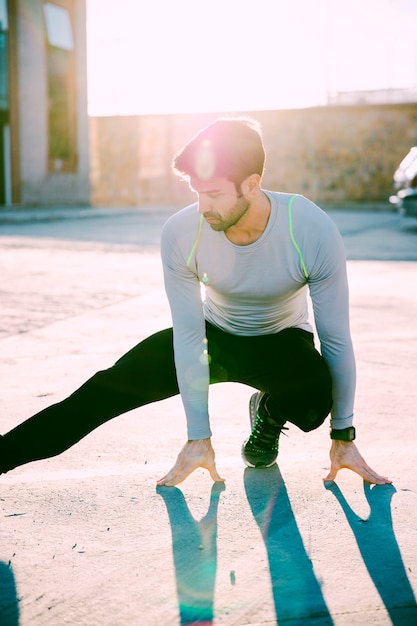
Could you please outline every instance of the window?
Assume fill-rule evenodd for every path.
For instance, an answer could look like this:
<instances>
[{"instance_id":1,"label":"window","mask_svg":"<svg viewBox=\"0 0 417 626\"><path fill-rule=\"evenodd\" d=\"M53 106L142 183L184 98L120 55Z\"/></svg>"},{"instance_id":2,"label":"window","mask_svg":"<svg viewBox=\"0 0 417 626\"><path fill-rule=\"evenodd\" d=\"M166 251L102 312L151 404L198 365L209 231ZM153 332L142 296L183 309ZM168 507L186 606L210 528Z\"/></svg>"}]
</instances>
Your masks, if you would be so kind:
<instances>
[{"instance_id":1,"label":"window","mask_svg":"<svg viewBox=\"0 0 417 626\"><path fill-rule=\"evenodd\" d=\"M70 12L65 2L58 4L48 2L44 4L44 8L47 54L48 110L48 141L49 171L54 172L64 171L69 172L75 171L77 166L76 151L75 78L74 42Z\"/></svg>"}]
</instances>

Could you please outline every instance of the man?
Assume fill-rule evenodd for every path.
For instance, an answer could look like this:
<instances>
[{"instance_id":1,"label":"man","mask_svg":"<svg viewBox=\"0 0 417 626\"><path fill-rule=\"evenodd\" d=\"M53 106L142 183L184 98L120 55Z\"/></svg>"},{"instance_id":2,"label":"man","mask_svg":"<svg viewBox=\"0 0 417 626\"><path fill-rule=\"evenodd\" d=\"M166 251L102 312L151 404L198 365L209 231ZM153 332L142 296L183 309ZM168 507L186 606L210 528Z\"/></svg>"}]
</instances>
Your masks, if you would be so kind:
<instances>
[{"instance_id":1,"label":"man","mask_svg":"<svg viewBox=\"0 0 417 626\"><path fill-rule=\"evenodd\" d=\"M364 461L354 443L353 408L355 385L355 363L349 328L348 292L343 244L334 224L323 211L302 196L266 191L261 187L265 155L260 129L255 122L245 119L219 119L200 132L174 157L173 170L188 181L199 201L172 216L163 228L161 249L166 289L174 326L146 338L107 370L100 371L65 400L38 413L0 438L0 473L28 462L59 454L106 421L126 411L181 393L187 421L188 439L172 468L157 484L175 486L199 466L207 469L214 481L223 481L216 467L209 420L208 391L210 383L236 381L257 388L250 401L251 434L242 446L243 461L251 467L268 467L276 461L280 434L288 420L306 432L319 427L331 412L331 468L326 480L333 480L341 467L350 468L368 482L382 484L391 481L373 471ZM313 304L315 322L320 341L321 354L316 350L308 317L306 296L309 290ZM200 293L204 285L205 299Z\"/></svg>"}]
</instances>

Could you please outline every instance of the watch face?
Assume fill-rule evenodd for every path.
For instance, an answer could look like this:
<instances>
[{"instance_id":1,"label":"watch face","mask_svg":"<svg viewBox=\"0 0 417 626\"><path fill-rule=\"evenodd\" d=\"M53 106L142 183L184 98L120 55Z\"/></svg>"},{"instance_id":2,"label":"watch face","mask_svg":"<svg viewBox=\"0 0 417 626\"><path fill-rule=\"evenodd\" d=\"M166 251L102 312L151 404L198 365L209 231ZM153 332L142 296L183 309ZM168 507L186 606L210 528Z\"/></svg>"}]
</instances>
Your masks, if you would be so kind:
<instances>
[{"instance_id":1,"label":"watch face","mask_svg":"<svg viewBox=\"0 0 417 626\"><path fill-rule=\"evenodd\" d=\"M347 433L348 441L353 441L355 438L355 429L354 427L350 427Z\"/></svg>"}]
</instances>

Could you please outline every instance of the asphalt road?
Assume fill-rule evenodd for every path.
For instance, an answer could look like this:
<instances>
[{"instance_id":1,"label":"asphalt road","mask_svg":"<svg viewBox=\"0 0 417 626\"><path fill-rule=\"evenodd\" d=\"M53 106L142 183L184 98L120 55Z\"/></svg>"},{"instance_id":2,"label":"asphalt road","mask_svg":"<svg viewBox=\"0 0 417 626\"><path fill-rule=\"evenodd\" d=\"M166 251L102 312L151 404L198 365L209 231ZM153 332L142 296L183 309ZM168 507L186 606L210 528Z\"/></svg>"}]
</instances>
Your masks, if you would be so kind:
<instances>
[{"instance_id":1,"label":"asphalt road","mask_svg":"<svg viewBox=\"0 0 417 626\"><path fill-rule=\"evenodd\" d=\"M403 217L393 212L369 211L354 211L337 210L328 212L337 225L344 239L348 260L368 260L417 261L417 220Z\"/></svg>"},{"instance_id":2,"label":"asphalt road","mask_svg":"<svg viewBox=\"0 0 417 626\"><path fill-rule=\"evenodd\" d=\"M273 625L314 626L414 626L417 622L417 565L415 437L415 371L417 298L416 294L417 224L388 211L330 211L346 242L351 292L351 319L358 369L356 420L360 450L372 467L392 479L394 484L371 489L349 470L341 470L335 483L323 487L322 477L328 473L328 427L307 434L292 427L280 445L279 465L267 470L244 470L239 449L248 432L247 405L252 389L236 384L215 385L210 392L211 416L218 469L227 480L224 491L214 484L201 469L176 488L155 489L156 480L170 468L185 438L183 410L178 396L131 412L107 423L61 456L23 466L1 477L0 626L177 626L189 623L222 626ZM95 371L111 364L138 341L170 323L158 252L160 229L169 213L122 209L36 209L0 212L0 327L1 433L8 431L30 415L68 395Z\"/></svg>"},{"instance_id":3,"label":"asphalt road","mask_svg":"<svg viewBox=\"0 0 417 626\"><path fill-rule=\"evenodd\" d=\"M84 312L109 306L128 298L140 296L152 285L155 289L162 288L162 274L148 269L154 266L145 255L158 255L161 227L172 212L162 207L154 210L131 208L57 208L53 209L16 209L12 211L0 211L0 258L2 277L2 314L0 318L0 338L30 331ZM403 217L393 211L345 209L326 210L338 226L344 240L349 260L393 261L417 261L417 220ZM84 259L82 263L74 262L71 252ZM132 283L130 267L136 267L135 279ZM22 295L24 306L20 306Z\"/></svg>"},{"instance_id":4,"label":"asphalt road","mask_svg":"<svg viewBox=\"0 0 417 626\"><path fill-rule=\"evenodd\" d=\"M158 247L161 227L172 211L165 209L107 208L105 209L32 209L9 211L0 211L0 236L48 238L115 245L148 247L153 248ZM417 220L403 217L392 211L386 211L355 209L328 209L328 213L336 223L345 241L348 259L363 260L380 260L411 261L417 260Z\"/></svg>"}]
</instances>

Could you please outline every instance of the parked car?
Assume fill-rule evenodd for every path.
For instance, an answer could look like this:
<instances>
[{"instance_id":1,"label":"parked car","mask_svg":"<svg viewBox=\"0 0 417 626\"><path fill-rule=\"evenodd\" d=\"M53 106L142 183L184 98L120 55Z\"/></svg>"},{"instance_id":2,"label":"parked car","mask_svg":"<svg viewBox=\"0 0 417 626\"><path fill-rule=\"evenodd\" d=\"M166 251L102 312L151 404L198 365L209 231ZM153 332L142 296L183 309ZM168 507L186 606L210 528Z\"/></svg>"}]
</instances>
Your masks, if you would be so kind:
<instances>
[{"instance_id":1,"label":"parked car","mask_svg":"<svg viewBox=\"0 0 417 626\"><path fill-rule=\"evenodd\" d=\"M389 201L396 206L401 214L409 216L417 217L417 146L411 148L409 152L401 162L394 174L393 182L395 194L390 196Z\"/></svg>"}]
</instances>

